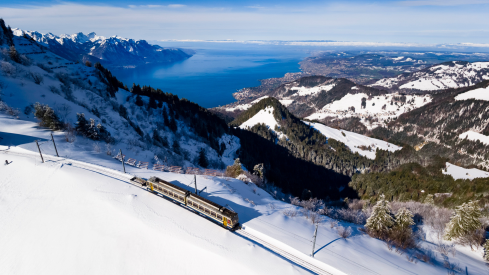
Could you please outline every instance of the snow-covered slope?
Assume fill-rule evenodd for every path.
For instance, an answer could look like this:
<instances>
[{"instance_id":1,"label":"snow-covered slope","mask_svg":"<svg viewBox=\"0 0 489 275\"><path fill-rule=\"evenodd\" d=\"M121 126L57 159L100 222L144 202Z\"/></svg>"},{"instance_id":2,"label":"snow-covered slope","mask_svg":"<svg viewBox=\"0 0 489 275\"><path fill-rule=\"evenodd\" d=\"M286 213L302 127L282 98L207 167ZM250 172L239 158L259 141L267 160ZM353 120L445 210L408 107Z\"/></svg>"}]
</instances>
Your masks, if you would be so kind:
<instances>
[{"instance_id":1,"label":"snow-covered slope","mask_svg":"<svg viewBox=\"0 0 489 275\"><path fill-rule=\"evenodd\" d=\"M270 106L265 107L267 108L261 110L248 120L240 125L239 127L242 129L252 128L254 126L258 124L265 124L269 129L277 134L279 138L286 137L284 134L279 131L275 131L276 127L280 127L274 116L274 107Z\"/></svg>"},{"instance_id":2,"label":"snow-covered slope","mask_svg":"<svg viewBox=\"0 0 489 275\"><path fill-rule=\"evenodd\" d=\"M283 259L292 256L300 258L303 264L312 264L332 274L447 274L440 255L435 255L433 265L420 261L410 262L406 256L389 250L385 243L360 232L357 225L340 222L341 226L352 227L352 236L347 239L339 238L335 228L331 228L329 217L319 224L314 258L310 257L315 226L303 216L287 217L283 210L300 210L296 207L275 199L269 194L252 184L245 184L237 179L197 176L198 189L206 187L203 196L222 205L228 205L238 213L243 230L234 234L174 203L149 193L139 186L131 184L128 180L134 175L146 178L157 176L192 192L193 176L126 167L128 174L121 173L121 163L105 155L84 151L79 147L64 141L62 132L54 136L60 154L71 158L56 158L50 141L40 142L46 162L40 161L34 139L44 140L50 133L29 122L24 122L0 115L0 158L9 160L10 165L0 165L0 220L10 221L0 224L0 274L128 274L141 273L148 274L175 273L198 274L273 274L313 274L295 262ZM455 256L449 256L450 260L476 274L484 274L486 268L480 256L474 252L459 250ZM3 146L8 137L16 142L17 147ZM422 242L423 247L431 247L430 242ZM10 135L2 130L9 129ZM287 256L279 256L285 252Z\"/></svg>"},{"instance_id":3,"label":"snow-covered slope","mask_svg":"<svg viewBox=\"0 0 489 275\"><path fill-rule=\"evenodd\" d=\"M38 121L33 114L33 105L37 102L50 106L63 123L69 123L72 127L77 120L77 113L84 114L87 120L94 118L95 125L101 124L109 131L121 148L125 148L128 155L136 156L139 161L151 162L156 154L162 160L167 159L168 164L182 166L194 166L200 149L205 149L211 168L221 168L233 163L234 153L228 152L222 156L199 136L191 125L180 117L175 119L177 131L173 133L164 126L164 112L173 117L176 112L172 106L166 102L155 108L149 108L149 98L142 96L142 106L136 105L137 95L119 88L112 96L109 91L108 82L98 69L69 61L53 53L48 49L32 41L20 36L15 36L13 40L17 51L25 59L25 63L18 63L10 60L4 46L0 54L1 58L0 63L0 101L15 109L19 118L23 120ZM239 148L239 139L224 134L217 138L219 145L227 139L226 148ZM168 140L166 145L155 145L152 139L156 130L162 138ZM115 145L99 141L98 146L102 152ZM178 142L182 150L178 154L173 147L174 142ZM40 80L37 84L35 79Z\"/></svg>"},{"instance_id":4,"label":"snow-covered slope","mask_svg":"<svg viewBox=\"0 0 489 275\"><path fill-rule=\"evenodd\" d=\"M451 164L447 162L446 165L446 169L442 169L442 173L444 174L451 175L455 180L460 179L469 179L471 180L475 178L484 178L489 177L489 172L488 172L474 168L470 169L468 169Z\"/></svg>"},{"instance_id":5,"label":"snow-covered slope","mask_svg":"<svg viewBox=\"0 0 489 275\"><path fill-rule=\"evenodd\" d=\"M402 148L400 147L382 140L372 138L352 132L344 130L340 130L329 127L319 123L310 123L310 126L321 132L325 136L328 138L332 138L341 142L348 146L352 152L358 152L360 155L365 156L371 159L375 159L376 155L376 148L386 150L393 152Z\"/></svg>"},{"instance_id":6,"label":"snow-covered slope","mask_svg":"<svg viewBox=\"0 0 489 275\"><path fill-rule=\"evenodd\" d=\"M130 67L148 63L161 62L172 62L189 58L191 55L179 49L173 48L163 48L157 45L150 45L144 40L137 40L124 38L116 36L108 37L98 36L93 32L86 35L80 32L75 34L69 35L65 34L58 36L51 33L43 34L36 31L26 31L18 29L13 29L14 34L17 36L27 35L56 54L71 61L83 61L100 62L105 65Z\"/></svg>"},{"instance_id":7,"label":"snow-covered slope","mask_svg":"<svg viewBox=\"0 0 489 275\"><path fill-rule=\"evenodd\" d=\"M359 117L368 128L373 128L379 125L383 125L386 120L392 119L406 112L413 110L431 102L431 95L400 95L396 93L369 97L366 93L358 93L356 94L347 94L340 99L326 105L321 109L308 116L307 119L314 120L319 120L328 117L346 118L347 117ZM372 121L369 117L377 119ZM361 105L363 101L365 101L365 105Z\"/></svg>"},{"instance_id":8,"label":"snow-covered slope","mask_svg":"<svg viewBox=\"0 0 489 275\"><path fill-rule=\"evenodd\" d=\"M463 93L460 94L455 97L455 100L465 100L469 99L482 100L489 101L489 86L484 88L479 88Z\"/></svg>"},{"instance_id":9,"label":"snow-covered slope","mask_svg":"<svg viewBox=\"0 0 489 275\"><path fill-rule=\"evenodd\" d=\"M409 89L425 91L432 91L453 88L466 87L474 85L484 80L489 80L489 62L472 62L474 63L456 61L436 65L420 71L408 74L402 74L396 77L390 78L386 78L379 80L373 84L368 85L374 87L381 87L395 90L397 89L404 90Z\"/></svg>"}]
</instances>

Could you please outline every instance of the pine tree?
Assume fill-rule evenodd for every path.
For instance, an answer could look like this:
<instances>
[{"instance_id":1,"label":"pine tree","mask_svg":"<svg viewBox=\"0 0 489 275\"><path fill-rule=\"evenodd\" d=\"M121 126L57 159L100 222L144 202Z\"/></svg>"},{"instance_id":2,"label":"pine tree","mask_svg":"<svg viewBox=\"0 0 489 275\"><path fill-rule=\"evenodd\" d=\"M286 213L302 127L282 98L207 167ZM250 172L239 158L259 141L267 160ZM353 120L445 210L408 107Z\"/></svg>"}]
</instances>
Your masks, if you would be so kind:
<instances>
[{"instance_id":1,"label":"pine tree","mask_svg":"<svg viewBox=\"0 0 489 275\"><path fill-rule=\"evenodd\" d=\"M136 98L135 104L138 106L140 106L140 107L144 105L144 101L143 103L141 96L138 94Z\"/></svg>"},{"instance_id":2,"label":"pine tree","mask_svg":"<svg viewBox=\"0 0 489 275\"><path fill-rule=\"evenodd\" d=\"M40 126L47 127L51 129L52 130L59 130L63 128L63 126L58 117L55 113L54 110L47 105L44 105L39 103L35 103L34 107L35 109L34 116L40 120Z\"/></svg>"},{"instance_id":3,"label":"pine tree","mask_svg":"<svg viewBox=\"0 0 489 275\"><path fill-rule=\"evenodd\" d=\"M180 154L181 153L180 148L180 146L177 140L175 138L172 146L174 152L178 154Z\"/></svg>"},{"instance_id":4,"label":"pine tree","mask_svg":"<svg viewBox=\"0 0 489 275\"><path fill-rule=\"evenodd\" d=\"M77 122L74 124L76 125L75 128L77 132L84 136L86 136L87 131L89 126L88 127L88 122L85 117L84 113L77 113Z\"/></svg>"},{"instance_id":5,"label":"pine tree","mask_svg":"<svg viewBox=\"0 0 489 275\"><path fill-rule=\"evenodd\" d=\"M489 239L486 239L485 243L483 244L484 254L484 260L489 261Z\"/></svg>"},{"instance_id":6,"label":"pine tree","mask_svg":"<svg viewBox=\"0 0 489 275\"><path fill-rule=\"evenodd\" d=\"M208 162L205 149L203 148L201 148L199 152L198 161L199 166L206 168L207 168L209 163Z\"/></svg>"},{"instance_id":7,"label":"pine tree","mask_svg":"<svg viewBox=\"0 0 489 275\"><path fill-rule=\"evenodd\" d=\"M410 226L415 224L413 220L413 215L410 211L403 207L404 208L399 209L399 210L395 216L395 225L396 229L403 230L411 230Z\"/></svg>"},{"instance_id":8,"label":"pine tree","mask_svg":"<svg viewBox=\"0 0 489 275\"><path fill-rule=\"evenodd\" d=\"M434 205L435 205L434 201L433 196L432 194L428 194L424 201L425 204Z\"/></svg>"},{"instance_id":9,"label":"pine tree","mask_svg":"<svg viewBox=\"0 0 489 275\"><path fill-rule=\"evenodd\" d=\"M163 110L162 114L163 116L164 125L167 127L171 126L170 125L170 123L168 117L168 113L166 107L164 107Z\"/></svg>"},{"instance_id":10,"label":"pine tree","mask_svg":"<svg viewBox=\"0 0 489 275\"><path fill-rule=\"evenodd\" d=\"M154 97L150 97L149 105L149 109L150 108L156 109L157 108L157 104L155 99Z\"/></svg>"},{"instance_id":11,"label":"pine tree","mask_svg":"<svg viewBox=\"0 0 489 275\"><path fill-rule=\"evenodd\" d=\"M368 229L369 233L373 236L381 239L386 238L388 233L390 229L394 224L394 220L391 214L391 210L389 206L387 200L386 202L385 197L383 194L379 196L379 200L373 208L371 216L367 220L365 227Z\"/></svg>"},{"instance_id":12,"label":"pine tree","mask_svg":"<svg viewBox=\"0 0 489 275\"><path fill-rule=\"evenodd\" d=\"M445 229L445 233L444 238L448 240L456 239L467 235L473 232L481 227L481 223L479 219L482 214L479 206L477 201L471 201L456 207L455 212L450 221L447 225Z\"/></svg>"}]
</instances>

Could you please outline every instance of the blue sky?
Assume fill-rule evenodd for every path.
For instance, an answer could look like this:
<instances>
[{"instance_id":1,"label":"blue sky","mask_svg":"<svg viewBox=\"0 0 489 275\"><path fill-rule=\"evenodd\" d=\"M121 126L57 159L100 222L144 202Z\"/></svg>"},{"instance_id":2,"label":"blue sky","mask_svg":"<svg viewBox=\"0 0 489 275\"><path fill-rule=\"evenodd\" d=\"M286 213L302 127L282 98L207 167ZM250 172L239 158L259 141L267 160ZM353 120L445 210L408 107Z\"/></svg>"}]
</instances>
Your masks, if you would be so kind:
<instances>
[{"instance_id":1,"label":"blue sky","mask_svg":"<svg viewBox=\"0 0 489 275\"><path fill-rule=\"evenodd\" d=\"M489 0L446 0L320 1L305 0L301 1L278 0L256 1L225 1L221 0L203 1L132 1L128 0L108 1L28 1L10 0L0 2L0 14L11 27L57 34L94 31L98 34L107 36L116 35L133 38L152 40L219 40L223 39L246 40L321 40L383 42L400 42L430 44L455 43L489 43Z\"/></svg>"}]
</instances>

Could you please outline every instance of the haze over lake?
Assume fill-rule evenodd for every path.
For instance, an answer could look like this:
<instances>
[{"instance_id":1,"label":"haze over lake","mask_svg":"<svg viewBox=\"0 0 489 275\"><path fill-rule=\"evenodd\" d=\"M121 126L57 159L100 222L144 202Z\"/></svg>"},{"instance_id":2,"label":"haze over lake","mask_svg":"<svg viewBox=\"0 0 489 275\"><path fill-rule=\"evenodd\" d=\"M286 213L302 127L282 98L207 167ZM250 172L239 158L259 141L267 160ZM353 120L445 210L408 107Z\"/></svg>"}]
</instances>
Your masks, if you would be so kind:
<instances>
[{"instance_id":1,"label":"haze over lake","mask_svg":"<svg viewBox=\"0 0 489 275\"><path fill-rule=\"evenodd\" d=\"M232 94L242 88L260 85L259 79L281 77L288 72L301 72L298 63L310 53L307 49L288 46L241 44L237 43L184 42L150 42L165 47L175 47L194 50L196 53L190 58L181 62L170 64L153 64L141 66L134 69L121 69L113 70L114 75L130 88L133 83L159 88L166 92L175 94L182 98L186 98L206 108L215 107L233 102Z\"/></svg>"}]
</instances>

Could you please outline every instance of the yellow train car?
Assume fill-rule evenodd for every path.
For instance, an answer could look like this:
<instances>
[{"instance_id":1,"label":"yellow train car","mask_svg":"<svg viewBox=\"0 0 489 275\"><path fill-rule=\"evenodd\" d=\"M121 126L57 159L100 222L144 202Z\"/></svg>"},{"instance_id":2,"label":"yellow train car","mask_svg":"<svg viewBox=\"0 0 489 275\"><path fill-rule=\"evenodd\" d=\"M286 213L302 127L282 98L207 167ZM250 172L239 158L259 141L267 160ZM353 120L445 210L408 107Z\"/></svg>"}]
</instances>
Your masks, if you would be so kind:
<instances>
[{"instance_id":1,"label":"yellow train car","mask_svg":"<svg viewBox=\"0 0 489 275\"><path fill-rule=\"evenodd\" d=\"M237 213L227 208L184 189L161 179L156 177L152 177L147 181L146 186L150 191L158 193L168 198L180 203L197 212L220 224L226 228L233 230L239 227L239 219Z\"/></svg>"}]
</instances>

